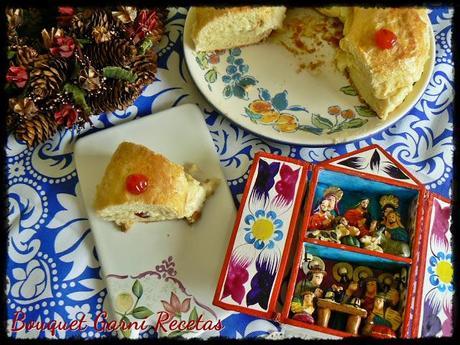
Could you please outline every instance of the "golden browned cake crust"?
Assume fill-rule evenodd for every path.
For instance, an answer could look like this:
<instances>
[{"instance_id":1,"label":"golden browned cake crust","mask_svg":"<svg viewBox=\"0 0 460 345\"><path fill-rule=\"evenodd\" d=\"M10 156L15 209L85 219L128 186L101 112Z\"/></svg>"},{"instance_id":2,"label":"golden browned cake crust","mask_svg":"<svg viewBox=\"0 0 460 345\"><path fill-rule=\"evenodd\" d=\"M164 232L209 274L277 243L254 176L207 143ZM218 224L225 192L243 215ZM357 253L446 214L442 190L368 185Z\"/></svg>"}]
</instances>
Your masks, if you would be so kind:
<instances>
[{"instance_id":1,"label":"golden browned cake crust","mask_svg":"<svg viewBox=\"0 0 460 345\"><path fill-rule=\"evenodd\" d=\"M123 141L118 147L105 171L104 177L101 182L97 187L96 197L94 205L95 209L99 211L111 206L117 206L125 204L140 204L161 205L172 209L179 215L184 215L185 211L185 206L188 190L188 182L183 167L171 162L166 158L160 154L154 153L145 146ZM127 191L125 185L127 176L133 174L142 174L148 177L149 182L149 186L145 192L138 195L132 194Z\"/></svg>"},{"instance_id":2,"label":"golden browned cake crust","mask_svg":"<svg viewBox=\"0 0 460 345\"><path fill-rule=\"evenodd\" d=\"M337 16L344 22L344 36L340 43L341 50L337 55L337 64L340 70L347 70L351 79L361 96L377 113L380 117L384 118L402 102L412 89L413 84L419 80L424 69L425 63L429 57L430 45L430 24L426 9L416 8L371 8L353 7L345 11L343 6L329 9L319 9L323 14ZM377 46L375 40L375 33L382 28L392 31L397 37L397 43L390 49L382 49Z\"/></svg>"}]
</instances>

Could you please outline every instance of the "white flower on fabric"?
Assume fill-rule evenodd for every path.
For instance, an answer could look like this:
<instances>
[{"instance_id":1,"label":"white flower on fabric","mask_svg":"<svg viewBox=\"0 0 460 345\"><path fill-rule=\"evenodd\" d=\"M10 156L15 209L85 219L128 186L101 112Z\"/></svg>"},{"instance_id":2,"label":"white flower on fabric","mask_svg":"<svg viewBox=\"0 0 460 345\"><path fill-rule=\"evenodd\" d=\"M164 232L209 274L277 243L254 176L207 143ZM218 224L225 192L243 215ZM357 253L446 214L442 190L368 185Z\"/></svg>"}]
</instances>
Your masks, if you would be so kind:
<instances>
[{"instance_id":1,"label":"white flower on fabric","mask_svg":"<svg viewBox=\"0 0 460 345\"><path fill-rule=\"evenodd\" d=\"M46 279L46 275L43 269L40 264L37 260L31 260L27 265L25 271L21 268L15 268L12 272L14 277L17 281L13 285L11 289L11 293L13 297L19 297L25 299L31 299L41 295L45 290L47 282Z\"/></svg>"},{"instance_id":2,"label":"white flower on fabric","mask_svg":"<svg viewBox=\"0 0 460 345\"><path fill-rule=\"evenodd\" d=\"M24 175L25 173L25 168L23 162L24 161L18 161L9 165L8 170L8 172L9 178L20 177Z\"/></svg>"},{"instance_id":3,"label":"white flower on fabric","mask_svg":"<svg viewBox=\"0 0 460 345\"><path fill-rule=\"evenodd\" d=\"M87 303L80 306L66 306L65 309L68 314L68 319L72 321L75 320L80 320L84 315L84 322L82 322L82 325L86 325L90 327L93 325L92 316L90 312L90 305Z\"/></svg>"}]
</instances>

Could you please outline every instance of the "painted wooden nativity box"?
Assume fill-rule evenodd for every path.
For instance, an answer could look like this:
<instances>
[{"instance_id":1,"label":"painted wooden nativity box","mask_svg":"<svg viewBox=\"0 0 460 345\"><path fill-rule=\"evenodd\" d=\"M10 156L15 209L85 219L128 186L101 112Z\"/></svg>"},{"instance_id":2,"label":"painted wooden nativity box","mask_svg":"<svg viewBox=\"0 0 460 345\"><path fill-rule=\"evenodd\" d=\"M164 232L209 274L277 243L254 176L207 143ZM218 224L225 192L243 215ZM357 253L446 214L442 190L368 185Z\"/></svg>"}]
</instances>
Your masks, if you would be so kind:
<instances>
[{"instance_id":1,"label":"painted wooden nativity box","mask_svg":"<svg viewBox=\"0 0 460 345\"><path fill-rule=\"evenodd\" d=\"M428 237L432 231L447 233L450 223L450 201L426 191L423 185L398 162L379 146L373 145L315 165L289 158L261 152L257 154L252 165L224 262L213 303L220 307L340 337L361 335L382 338L406 338L419 336L420 320L423 313L421 298L427 281L424 277Z\"/></svg>"}]
</instances>

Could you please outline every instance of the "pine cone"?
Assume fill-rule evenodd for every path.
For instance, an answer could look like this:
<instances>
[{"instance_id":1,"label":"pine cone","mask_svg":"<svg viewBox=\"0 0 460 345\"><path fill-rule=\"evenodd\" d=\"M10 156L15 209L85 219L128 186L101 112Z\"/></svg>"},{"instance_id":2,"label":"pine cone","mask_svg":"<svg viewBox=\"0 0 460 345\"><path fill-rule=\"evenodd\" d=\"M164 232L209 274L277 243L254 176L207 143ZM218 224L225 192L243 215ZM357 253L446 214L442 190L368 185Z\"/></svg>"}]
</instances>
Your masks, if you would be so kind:
<instances>
[{"instance_id":1,"label":"pine cone","mask_svg":"<svg viewBox=\"0 0 460 345\"><path fill-rule=\"evenodd\" d=\"M123 30L122 24L112 16L112 12L107 9L101 8L93 10L88 10L88 9L78 12L75 16L72 22L72 30L76 35L80 37L84 36L90 38L95 27L100 27L104 28L113 35L119 36Z\"/></svg>"},{"instance_id":2,"label":"pine cone","mask_svg":"<svg viewBox=\"0 0 460 345\"><path fill-rule=\"evenodd\" d=\"M30 72L30 84L31 94L41 99L48 97L53 94L57 93L66 80L69 69L69 64L67 60L63 58L49 56L49 59L41 62Z\"/></svg>"},{"instance_id":3,"label":"pine cone","mask_svg":"<svg viewBox=\"0 0 460 345\"><path fill-rule=\"evenodd\" d=\"M135 83L137 87L142 87L156 80L155 75L157 68L157 56L155 52L152 51L144 55L140 55L135 58L133 62L129 66L130 70L138 75L138 79Z\"/></svg>"},{"instance_id":4,"label":"pine cone","mask_svg":"<svg viewBox=\"0 0 460 345\"><path fill-rule=\"evenodd\" d=\"M21 119L17 125L15 130L15 134L18 140L22 140L26 142L29 147L33 147L38 144L43 142L50 138L56 133L57 127L54 119L49 116L45 114L40 113L32 118Z\"/></svg>"},{"instance_id":5,"label":"pine cone","mask_svg":"<svg viewBox=\"0 0 460 345\"><path fill-rule=\"evenodd\" d=\"M83 52L89 59L94 67L98 68L102 68L106 66L126 66L131 62L136 54L136 47L127 40L115 39L108 42L103 42L99 44L94 44L85 46Z\"/></svg>"},{"instance_id":6,"label":"pine cone","mask_svg":"<svg viewBox=\"0 0 460 345\"><path fill-rule=\"evenodd\" d=\"M100 92L88 95L87 104L93 109L94 113L111 112L125 109L133 103L141 93L141 88L135 87L132 84L125 81L113 79L108 79Z\"/></svg>"},{"instance_id":7,"label":"pine cone","mask_svg":"<svg viewBox=\"0 0 460 345\"><path fill-rule=\"evenodd\" d=\"M38 54L37 52L34 48L27 46L17 46L15 50L16 50L16 58L18 65L20 65L24 66L28 68L33 65L34 61L38 58Z\"/></svg>"},{"instance_id":8,"label":"pine cone","mask_svg":"<svg viewBox=\"0 0 460 345\"><path fill-rule=\"evenodd\" d=\"M70 28L69 26L69 31L75 35L75 36L80 38L84 36L85 25L83 19L82 21L81 15L77 15L79 14L75 15L74 15L71 21Z\"/></svg>"}]
</instances>

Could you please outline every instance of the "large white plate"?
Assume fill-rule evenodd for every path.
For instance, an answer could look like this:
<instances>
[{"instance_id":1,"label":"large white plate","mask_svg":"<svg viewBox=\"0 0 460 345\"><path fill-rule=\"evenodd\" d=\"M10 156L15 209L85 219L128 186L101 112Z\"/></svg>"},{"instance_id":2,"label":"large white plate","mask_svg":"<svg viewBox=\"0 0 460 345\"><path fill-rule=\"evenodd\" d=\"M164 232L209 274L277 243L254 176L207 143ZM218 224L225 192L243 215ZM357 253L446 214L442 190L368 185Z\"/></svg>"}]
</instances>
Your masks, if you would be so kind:
<instances>
[{"instance_id":1,"label":"large white plate","mask_svg":"<svg viewBox=\"0 0 460 345\"><path fill-rule=\"evenodd\" d=\"M139 292L139 282L142 287L142 294L137 305L149 308L154 314L146 320L153 325L159 312L165 310L163 300L172 305L173 293L183 305L181 318L187 320L191 317L202 314L209 320L223 319L227 312L212 305L212 300L235 218L236 212L230 191L220 167L220 163L201 111L194 105L184 105L91 134L78 140L74 151L80 186L89 220L95 240L97 252L107 284L110 300L116 311L123 314ZM96 215L92 205L96 188L113 153L121 142L126 140L145 145L155 151L163 154L174 162L181 164L192 162L197 164L204 173L205 177L217 177L222 181L215 193L206 203L200 220L190 227L185 221L172 221L138 224L125 233L120 231L113 223L104 221ZM131 322L137 319L132 315L126 315ZM187 336L197 336L199 332L183 334ZM136 337L134 330L129 336ZM193 314L194 307L198 314ZM160 327L160 334L164 333Z\"/></svg>"},{"instance_id":2,"label":"large white plate","mask_svg":"<svg viewBox=\"0 0 460 345\"><path fill-rule=\"evenodd\" d=\"M299 54L292 42L293 29L286 29L287 18L283 30L273 35L264 43L218 52L196 53L191 37L191 29L194 7L188 13L184 29L184 51L190 74L202 93L219 111L244 128L262 136L284 142L305 145L325 145L346 142L369 136L391 125L411 109L424 92L432 74L435 57L435 45L432 31L430 55L421 78L402 104L389 114L385 120L381 120L355 95L346 77L336 69L334 60L335 49L324 41L319 47L317 38L301 38L305 44L314 45L316 52L309 54ZM315 23L321 15L312 9L304 8L288 9L288 19L307 18L304 22ZM254 102L258 100L265 102L266 107L277 110L275 112L255 113L247 110L257 109ZM341 111L350 110L342 115L331 115L328 110L332 106L338 106ZM322 66L315 67L319 60ZM259 107L264 107L264 103L259 102Z\"/></svg>"}]
</instances>

